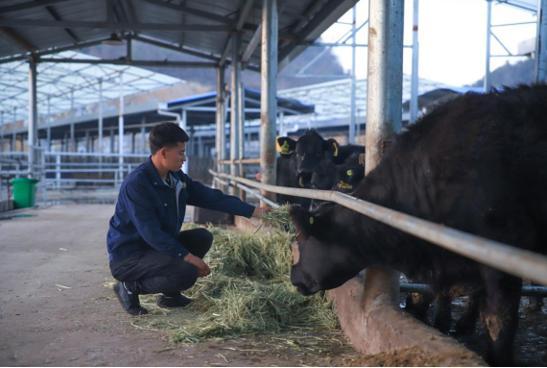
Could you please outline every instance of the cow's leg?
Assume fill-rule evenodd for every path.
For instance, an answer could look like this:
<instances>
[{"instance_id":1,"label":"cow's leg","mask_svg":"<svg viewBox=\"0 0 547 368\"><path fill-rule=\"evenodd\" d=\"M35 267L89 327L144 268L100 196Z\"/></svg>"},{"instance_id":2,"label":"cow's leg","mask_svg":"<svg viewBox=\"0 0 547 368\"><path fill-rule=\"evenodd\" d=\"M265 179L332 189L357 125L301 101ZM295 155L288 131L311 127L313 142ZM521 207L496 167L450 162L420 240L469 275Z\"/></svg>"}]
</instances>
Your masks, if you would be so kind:
<instances>
[{"instance_id":1,"label":"cow's leg","mask_svg":"<svg viewBox=\"0 0 547 368\"><path fill-rule=\"evenodd\" d=\"M488 363L494 365L503 365L505 366L513 364L513 344L516 331L518 324L518 310L520 298L521 286L521 280L498 271L488 268L485 266L482 271L483 279L485 283L485 299L481 309L481 318L486 329L487 335L487 354L486 358Z\"/></svg>"},{"instance_id":2,"label":"cow's leg","mask_svg":"<svg viewBox=\"0 0 547 368\"><path fill-rule=\"evenodd\" d=\"M466 310L464 313L456 323L455 326L455 335L461 336L464 335L469 335L473 333L475 329L476 323L479 316L480 302L482 297L482 293L474 292L469 297L469 302Z\"/></svg>"},{"instance_id":3,"label":"cow's leg","mask_svg":"<svg viewBox=\"0 0 547 368\"><path fill-rule=\"evenodd\" d=\"M448 333L450 329L452 320L451 313L452 310L451 305L451 300L450 296L448 292L443 290L436 295L435 302L435 310L433 326L439 330L443 333Z\"/></svg>"}]
</instances>

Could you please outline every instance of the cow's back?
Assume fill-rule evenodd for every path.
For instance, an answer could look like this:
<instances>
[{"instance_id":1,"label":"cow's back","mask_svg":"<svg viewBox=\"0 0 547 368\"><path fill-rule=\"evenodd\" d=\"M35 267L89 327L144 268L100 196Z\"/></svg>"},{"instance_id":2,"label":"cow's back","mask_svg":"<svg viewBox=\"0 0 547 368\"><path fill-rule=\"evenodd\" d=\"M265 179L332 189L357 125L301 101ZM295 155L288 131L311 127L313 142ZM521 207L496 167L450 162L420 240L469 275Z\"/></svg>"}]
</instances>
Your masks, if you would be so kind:
<instances>
[{"instance_id":1,"label":"cow's back","mask_svg":"<svg viewBox=\"0 0 547 368\"><path fill-rule=\"evenodd\" d=\"M356 193L360 197L368 199L419 217L484 236L528 248L544 247L547 240L547 153L547 86L536 86L519 88L487 95L467 94L437 108L400 136L377 168L370 173Z\"/></svg>"}]
</instances>

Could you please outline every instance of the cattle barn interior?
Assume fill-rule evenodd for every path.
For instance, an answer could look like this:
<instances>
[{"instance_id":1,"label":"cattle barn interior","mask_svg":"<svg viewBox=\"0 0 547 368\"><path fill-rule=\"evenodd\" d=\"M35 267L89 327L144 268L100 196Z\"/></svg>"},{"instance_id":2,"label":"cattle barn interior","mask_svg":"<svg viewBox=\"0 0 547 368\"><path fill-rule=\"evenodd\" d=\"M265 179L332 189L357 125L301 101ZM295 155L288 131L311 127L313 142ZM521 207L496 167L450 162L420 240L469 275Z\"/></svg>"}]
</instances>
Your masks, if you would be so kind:
<instances>
[{"instance_id":1,"label":"cattle barn interior","mask_svg":"<svg viewBox=\"0 0 547 368\"><path fill-rule=\"evenodd\" d=\"M425 0L97 0L7 0L0 2L0 260L3 316L0 320L0 364L5 365L356 365L547 365L547 347L547 257L541 250L465 231L375 203L359 191L399 141L398 135L417 134L431 115L470 96L510 96L512 89L496 83L502 68L493 70L494 60L520 60L530 67L530 78L522 93L541 98L541 89L547 82L547 0L475 0L484 7L481 80L473 85L450 85L420 77L419 15L434 5ZM213 274L200 279L190 294L192 305L179 313L163 307L150 295L141 295L141 304L152 312L147 316L131 317L123 313L111 289L116 281L111 275L104 241L121 191L133 171L150 161L149 130L165 122L175 123L189 134L182 172L204 184L269 211L260 219L223 214L210 208L187 206L183 228L206 227L214 234L213 250L207 255ZM443 303L459 317L472 309L475 294L467 290L439 292L431 277L422 282L387 266L372 264L322 293L307 297L306 286L296 281L295 271L307 255L300 246L323 221L322 212L333 208L371 221L389 232L411 236L428 246L523 282L515 312L519 325L513 337L493 313L472 336L462 337L435 322ZM519 43L518 53L506 45L501 31L521 27L534 27L533 39ZM495 14L519 10L523 18L502 24L495 21ZM332 50L351 48L350 69ZM322 37L336 26L346 27L333 43ZM514 354L505 352L498 340L514 342ZM423 315L406 313L421 301ZM314 66L336 74L312 75ZM322 63L329 57L336 59L336 68ZM340 215L323 227L323 231L345 217ZM358 22L358 9L366 9L366 18ZM489 208L492 221L500 221L495 209ZM299 210L306 211L304 224L298 221ZM366 50L366 59L357 58L358 50ZM419 168L417 173L427 176L429 168ZM438 34L449 34L455 30L441 29ZM406 58L411 72L403 73ZM390 186L379 182L378 192ZM359 70L366 70L365 78L358 78ZM544 183L530 183L530 191Z\"/></svg>"}]
</instances>

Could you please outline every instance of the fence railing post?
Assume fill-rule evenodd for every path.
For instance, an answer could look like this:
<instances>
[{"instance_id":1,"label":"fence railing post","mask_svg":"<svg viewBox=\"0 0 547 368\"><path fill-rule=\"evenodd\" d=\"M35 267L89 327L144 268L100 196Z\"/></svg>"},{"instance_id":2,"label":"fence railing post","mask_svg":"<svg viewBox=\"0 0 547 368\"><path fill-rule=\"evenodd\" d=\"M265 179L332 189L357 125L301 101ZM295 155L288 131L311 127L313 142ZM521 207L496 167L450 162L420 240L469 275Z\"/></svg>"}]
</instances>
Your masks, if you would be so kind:
<instances>
[{"instance_id":1,"label":"fence railing post","mask_svg":"<svg viewBox=\"0 0 547 368\"><path fill-rule=\"evenodd\" d=\"M55 173L56 183L56 187L58 190L61 186L61 156L60 154L56 154L55 158L56 160Z\"/></svg>"}]
</instances>

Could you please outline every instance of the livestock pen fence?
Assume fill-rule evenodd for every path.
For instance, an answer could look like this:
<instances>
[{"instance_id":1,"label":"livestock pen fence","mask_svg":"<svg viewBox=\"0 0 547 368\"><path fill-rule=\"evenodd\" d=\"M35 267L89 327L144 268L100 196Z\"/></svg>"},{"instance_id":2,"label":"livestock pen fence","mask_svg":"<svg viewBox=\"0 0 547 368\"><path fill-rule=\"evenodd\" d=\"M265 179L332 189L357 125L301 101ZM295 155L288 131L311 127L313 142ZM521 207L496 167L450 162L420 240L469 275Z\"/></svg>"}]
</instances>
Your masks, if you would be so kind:
<instances>
[{"instance_id":1,"label":"livestock pen fence","mask_svg":"<svg viewBox=\"0 0 547 368\"><path fill-rule=\"evenodd\" d=\"M39 200L45 201L50 199L47 193L75 189L102 189L114 191L128 173L145 160L149 156L144 154L93 153L46 151L40 148L36 148L32 151L36 159L29 165L29 152L0 152L0 201L10 199L10 179L18 177L32 177L39 180L37 192Z\"/></svg>"},{"instance_id":2,"label":"livestock pen fence","mask_svg":"<svg viewBox=\"0 0 547 368\"><path fill-rule=\"evenodd\" d=\"M492 240L487 239L445 226L415 217L336 191L294 188L278 186L260 183L252 180L210 170L212 176L217 184L233 186L257 198L271 206L278 208L278 204L262 195L260 191L333 202L383 223L460 255L515 276L547 286L547 257L543 255ZM547 295L547 287L523 287L523 294L534 295ZM405 285L407 291L412 290L421 291L428 290L425 285Z\"/></svg>"},{"instance_id":3,"label":"livestock pen fence","mask_svg":"<svg viewBox=\"0 0 547 368\"><path fill-rule=\"evenodd\" d=\"M106 198L112 203L115 199L118 188L128 174L147 159L149 154L114 153L80 152L47 151L42 148L37 148L33 151L36 158L34 164L29 165L28 152L0 152L0 201L8 200L11 196L10 185L10 180L19 177L31 177L39 180L38 185L38 201L62 200L68 198L78 200L78 195L89 199L96 195L99 202L103 203ZM191 157L188 163L188 168L190 176L195 179L206 182L210 181L208 170L213 164L213 158L198 156ZM81 202L86 202L82 198Z\"/></svg>"}]
</instances>

